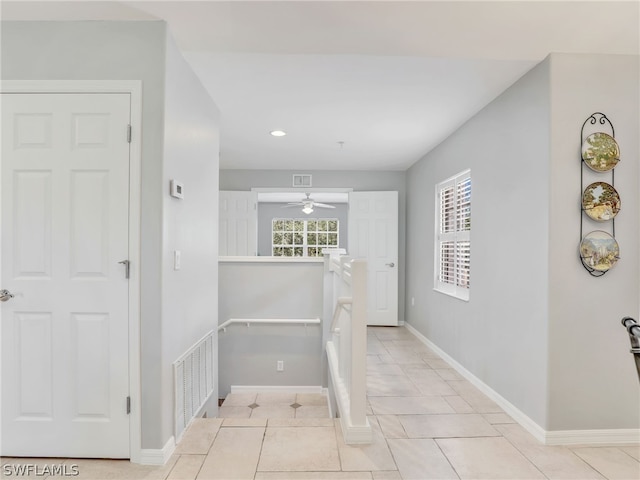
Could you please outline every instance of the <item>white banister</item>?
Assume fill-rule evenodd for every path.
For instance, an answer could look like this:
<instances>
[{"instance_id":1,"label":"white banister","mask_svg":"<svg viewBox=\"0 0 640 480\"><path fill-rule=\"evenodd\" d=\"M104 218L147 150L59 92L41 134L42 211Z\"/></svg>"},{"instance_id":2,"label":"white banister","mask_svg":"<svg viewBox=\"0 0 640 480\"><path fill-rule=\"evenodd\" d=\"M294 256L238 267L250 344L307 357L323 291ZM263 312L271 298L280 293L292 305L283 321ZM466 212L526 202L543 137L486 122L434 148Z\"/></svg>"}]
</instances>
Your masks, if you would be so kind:
<instances>
[{"instance_id":1,"label":"white banister","mask_svg":"<svg viewBox=\"0 0 640 480\"><path fill-rule=\"evenodd\" d=\"M226 321L218 326L218 331L222 330L226 332L226 328L230 325L239 323L248 325L253 324L301 324L305 325L312 324L320 324L321 322L320 318L302 319L274 318L262 319L244 319L234 318Z\"/></svg>"},{"instance_id":2,"label":"white banister","mask_svg":"<svg viewBox=\"0 0 640 480\"><path fill-rule=\"evenodd\" d=\"M367 261L332 254L325 256L325 273L326 277L325 288L325 309L330 305L333 316L331 325L326 335L326 347L329 369L329 374L333 386L344 439L346 444L367 444L372 442L372 431L366 415L366 363L367 329ZM325 319L331 318L329 311L325 310Z\"/></svg>"},{"instance_id":3,"label":"white banister","mask_svg":"<svg viewBox=\"0 0 640 480\"><path fill-rule=\"evenodd\" d=\"M336 304L332 321L330 329L330 332L335 332L337 327L338 321L342 310L346 311L347 313L351 313L351 309L346 306L352 304L352 297L338 297Z\"/></svg>"}]
</instances>

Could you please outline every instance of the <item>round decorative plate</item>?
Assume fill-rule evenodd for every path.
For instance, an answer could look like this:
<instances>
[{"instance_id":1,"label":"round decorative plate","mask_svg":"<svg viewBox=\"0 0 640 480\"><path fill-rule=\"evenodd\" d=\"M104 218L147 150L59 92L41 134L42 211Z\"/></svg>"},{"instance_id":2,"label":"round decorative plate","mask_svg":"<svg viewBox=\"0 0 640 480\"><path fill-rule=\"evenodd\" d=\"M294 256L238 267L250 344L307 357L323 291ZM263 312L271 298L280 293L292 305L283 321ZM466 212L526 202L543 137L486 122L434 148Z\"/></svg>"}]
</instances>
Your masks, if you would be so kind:
<instances>
[{"instance_id":1,"label":"round decorative plate","mask_svg":"<svg viewBox=\"0 0 640 480\"><path fill-rule=\"evenodd\" d=\"M612 136L602 132L598 132L592 134L587 137L582 146L582 158L588 167L597 172L603 172L611 170L616 166L620 159L620 152L618 144Z\"/></svg>"},{"instance_id":2,"label":"round decorative plate","mask_svg":"<svg viewBox=\"0 0 640 480\"><path fill-rule=\"evenodd\" d=\"M606 232L598 230L589 233L583 239L580 245L580 255L584 264L588 267L594 270L604 272L612 268L619 258L619 246L615 238Z\"/></svg>"},{"instance_id":3,"label":"round decorative plate","mask_svg":"<svg viewBox=\"0 0 640 480\"><path fill-rule=\"evenodd\" d=\"M589 217L597 221L607 221L613 219L620 210L621 203L619 195L615 188L609 184L604 182L594 182L587 187L584 192L582 198L582 208Z\"/></svg>"}]
</instances>

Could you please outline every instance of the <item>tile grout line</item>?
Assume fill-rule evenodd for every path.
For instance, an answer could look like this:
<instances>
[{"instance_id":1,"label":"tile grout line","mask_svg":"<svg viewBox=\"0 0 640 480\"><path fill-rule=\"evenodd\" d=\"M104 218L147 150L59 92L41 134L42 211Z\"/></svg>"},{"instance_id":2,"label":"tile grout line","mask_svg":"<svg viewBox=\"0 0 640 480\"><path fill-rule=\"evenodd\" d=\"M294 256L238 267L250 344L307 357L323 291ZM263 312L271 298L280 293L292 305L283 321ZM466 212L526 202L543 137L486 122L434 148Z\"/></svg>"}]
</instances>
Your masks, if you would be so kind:
<instances>
[{"instance_id":1,"label":"tile grout line","mask_svg":"<svg viewBox=\"0 0 640 480\"><path fill-rule=\"evenodd\" d=\"M203 467L207 457L207 455L204 455L204 457L196 474L194 477L194 480L196 480L200 473ZM216 435L217 437L217 434ZM213 445L213 442L212 443ZM177 462L176 463L177 465ZM175 466L174 467L175 469Z\"/></svg>"},{"instance_id":2,"label":"tile grout line","mask_svg":"<svg viewBox=\"0 0 640 480\"><path fill-rule=\"evenodd\" d=\"M199 469L194 477L194 480L196 480L201 472L204 465L216 439L222 428L223 422L224 424L224 419L222 419L218 428L204 457ZM175 469L175 464L174 467Z\"/></svg>"},{"instance_id":3,"label":"tile grout line","mask_svg":"<svg viewBox=\"0 0 640 480\"><path fill-rule=\"evenodd\" d=\"M219 425L206 453L202 462L193 480L197 479L204 465L209 454L210 453L214 443L218 436L222 428L225 419L221 419L220 425ZM172 469L173 472L173 470L177 464L179 459L179 457ZM165 477L167 478L171 475L170 474Z\"/></svg>"},{"instance_id":4,"label":"tile grout line","mask_svg":"<svg viewBox=\"0 0 640 480\"><path fill-rule=\"evenodd\" d=\"M501 432L500 431L496 429L507 442L530 463L543 475L545 479L549 479L549 476L546 475L523 451L513 442Z\"/></svg>"},{"instance_id":5,"label":"tile grout line","mask_svg":"<svg viewBox=\"0 0 640 480\"><path fill-rule=\"evenodd\" d=\"M178 453L177 458L173 465L169 470L165 476L164 477L163 476L164 480L168 479L171 474L175 468L179 460L182 456L183 455L179 454ZM196 476L197 478L197 473Z\"/></svg>"},{"instance_id":6,"label":"tile grout line","mask_svg":"<svg viewBox=\"0 0 640 480\"><path fill-rule=\"evenodd\" d=\"M581 457L570 448L568 449L581 460L600 475L605 479L609 480L609 477L606 475L601 471L586 460ZM594 447L597 448L599 447Z\"/></svg>"},{"instance_id":7,"label":"tile grout line","mask_svg":"<svg viewBox=\"0 0 640 480\"><path fill-rule=\"evenodd\" d=\"M631 454L622 448L620 447L614 447L616 448L625 454L629 456L634 460L640 464L640 459L639 459L635 457ZM577 455L572 449L572 453L574 453L577 457ZM640 445L638 445L637 446L640 450ZM631 446L634 447L635 447L635 445Z\"/></svg>"},{"instance_id":8,"label":"tile grout line","mask_svg":"<svg viewBox=\"0 0 640 480\"><path fill-rule=\"evenodd\" d=\"M257 475L260 462L264 445L267 430L269 423L269 419L266 419L265 425L263 429L263 433L259 452L254 473L253 478L255 480L255 479Z\"/></svg>"},{"instance_id":9,"label":"tile grout line","mask_svg":"<svg viewBox=\"0 0 640 480\"><path fill-rule=\"evenodd\" d=\"M458 478L458 479L462 479L461 475L459 473L454 466L449 458L446 454L442 449L436 438L432 438L433 441L436 446L447 461ZM466 437L461 437L464 438L468 438Z\"/></svg>"},{"instance_id":10,"label":"tile grout line","mask_svg":"<svg viewBox=\"0 0 640 480\"><path fill-rule=\"evenodd\" d=\"M402 479L402 475L399 468L397 460L393 451L389 444L389 440L384 433L376 416L376 421L380 427L381 432L385 441L385 443L390 454L396 467L396 470ZM399 366L403 373L401 376L407 377L407 380L412 384L422 393L422 392L408 376L402 366L396 363L394 358L394 363ZM402 423L398 418L398 422L408 440L410 438L406 431ZM386 346L382 344L382 340L378 339L378 340L387 353L385 353L393 359ZM372 412L374 412L375 417L375 413L371 405ZM448 457L446 461L450 463ZM396 418L399 416L394 414ZM371 472L372 478L373 476L373 472ZM425 361L425 366L428 366ZM377 357L382 360L379 356ZM369 400L368 395L367 398ZM434 443L436 443L435 441L434 439ZM456 474L457 476L457 471Z\"/></svg>"},{"instance_id":11,"label":"tile grout line","mask_svg":"<svg viewBox=\"0 0 640 480\"><path fill-rule=\"evenodd\" d=\"M339 471L343 473L342 457L340 453L340 449L338 435L338 431L339 429L342 434L341 427L337 428L336 427L336 422L340 422L338 418L334 418L332 424L334 431L334 435L336 443L336 448L338 456L339 468L340 466Z\"/></svg>"},{"instance_id":12,"label":"tile grout line","mask_svg":"<svg viewBox=\"0 0 640 480\"><path fill-rule=\"evenodd\" d=\"M395 471L397 471L400 475L398 464L391 448L379 422L377 418L377 416L373 415L383 437L385 443L393 461L395 466ZM404 428L401 424L401 426L404 432ZM372 473L371 471L373 478L373 470Z\"/></svg>"}]
</instances>

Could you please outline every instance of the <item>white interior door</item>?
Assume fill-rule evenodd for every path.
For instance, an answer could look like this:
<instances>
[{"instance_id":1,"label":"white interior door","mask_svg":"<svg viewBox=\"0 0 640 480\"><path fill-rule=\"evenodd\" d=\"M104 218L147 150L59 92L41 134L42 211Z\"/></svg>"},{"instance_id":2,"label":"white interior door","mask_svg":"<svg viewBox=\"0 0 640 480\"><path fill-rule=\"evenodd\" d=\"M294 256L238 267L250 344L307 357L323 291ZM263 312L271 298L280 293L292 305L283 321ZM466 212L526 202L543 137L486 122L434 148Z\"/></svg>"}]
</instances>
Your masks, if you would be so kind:
<instances>
[{"instance_id":1,"label":"white interior door","mask_svg":"<svg viewBox=\"0 0 640 480\"><path fill-rule=\"evenodd\" d=\"M130 94L2 94L2 258L0 286L15 296L1 303L2 363L2 455L16 456L128 458L130 453L127 399L129 394L128 321L128 283L125 265L118 263L128 258L129 172L129 147L127 132L130 116Z\"/></svg>"},{"instance_id":2,"label":"white interior door","mask_svg":"<svg viewBox=\"0 0 640 480\"><path fill-rule=\"evenodd\" d=\"M398 192L388 191L384 192L349 192L348 238L348 254L355 258L366 258L368 265L368 325L381 325L394 326L398 325Z\"/></svg>"},{"instance_id":3,"label":"white interior door","mask_svg":"<svg viewBox=\"0 0 640 480\"><path fill-rule=\"evenodd\" d=\"M257 256L257 193L252 191L219 191L220 212L219 221L219 256Z\"/></svg>"}]
</instances>

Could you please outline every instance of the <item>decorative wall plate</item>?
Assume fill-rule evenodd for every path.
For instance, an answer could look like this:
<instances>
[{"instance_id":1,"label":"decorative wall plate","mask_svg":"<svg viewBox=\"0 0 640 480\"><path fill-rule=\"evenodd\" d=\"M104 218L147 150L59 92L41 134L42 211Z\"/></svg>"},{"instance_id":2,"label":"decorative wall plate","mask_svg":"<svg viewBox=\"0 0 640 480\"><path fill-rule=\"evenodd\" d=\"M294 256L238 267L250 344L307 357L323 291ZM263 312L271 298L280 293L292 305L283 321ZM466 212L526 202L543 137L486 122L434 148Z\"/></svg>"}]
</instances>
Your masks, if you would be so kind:
<instances>
[{"instance_id":1,"label":"decorative wall plate","mask_svg":"<svg viewBox=\"0 0 640 480\"><path fill-rule=\"evenodd\" d=\"M593 170L599 172L609 171L615 167L619 161L620 153L619 146L613 137L603 132L597 132L588 136L582 145L582 158L587 166Z\"/></svg>"},{"instance_id":2,"label":"decorative wall plate","mask_svg":"<svg viewBox=\"0 0 640 480\"><path fill-rule=\"evenodd\" d=\"M580 255L585 266L597 271L604 272L612 268L619 258L619 246L615 238L608 233L600 230L589 233L584 237L580 245Z\"/></svg>"},{"instance_id":3,"label":"decorative wall plate","mask_svg":"<svg viewBox=\"0 0 640 480\"><path fill-rule=\"evenodd\" d=\"M607 221L613 219L620 210L621 202L618 193L613 186L604 182L594 182L587 187L584 192L582 198L582 208L589 217L597 221Z\"/></svg>"}]
</instances>

